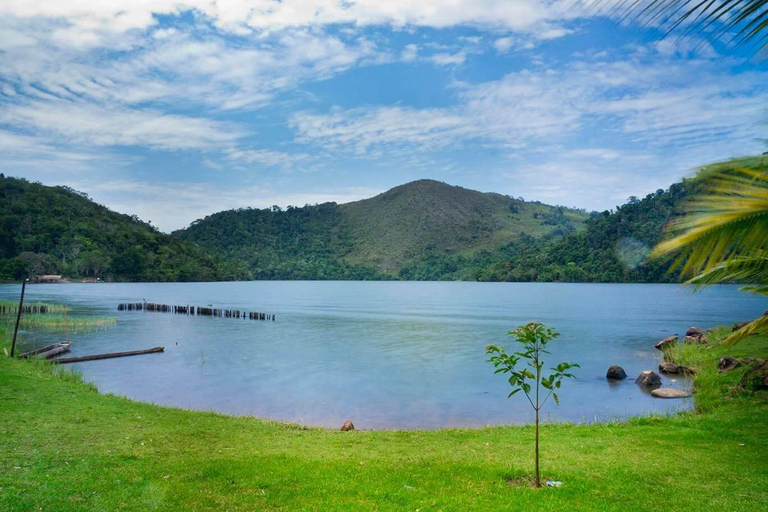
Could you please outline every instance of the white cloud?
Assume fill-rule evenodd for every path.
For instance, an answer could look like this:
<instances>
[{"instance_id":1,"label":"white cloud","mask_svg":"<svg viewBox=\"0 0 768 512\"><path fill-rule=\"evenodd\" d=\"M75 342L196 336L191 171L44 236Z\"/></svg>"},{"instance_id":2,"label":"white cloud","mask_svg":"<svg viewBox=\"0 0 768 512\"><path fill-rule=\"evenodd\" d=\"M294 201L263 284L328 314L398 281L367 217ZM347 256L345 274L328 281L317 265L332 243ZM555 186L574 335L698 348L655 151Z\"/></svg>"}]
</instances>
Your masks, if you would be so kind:
<instances>
[{"instance_id":1,"label":"white cloud","mask_svg":"<svg viewBox=\"0 0 768 512\"><path fill-rule=\"evenodd\" d=\"M290 124L296 129L298 141L307 142L318 142L334 149L349 148L360 155L366 153L371 146L383 144L416 144L423 148L442 147L466 133L463 126L464 122L462 118L440 109L427 109L419 110L395 106L372 109L357 109L322 115L300 112L291 117Z\"/></svg>"},{"instance_id":2,"label":"white cloud","mask_svg":"<svg viewBox=\"0 0 768 512\"><path fill-rule=\"evenodd\" d=\"M430 56L429 60L436 64L441 66L450 65L459 65L464 63L466 59L466 54L463 50L459 52L454 54L444 53L437 53Z\"/></svg>"},{"instance_id":3,"label":"white cloud","mask_svg":"<svg viewBox=\"0 0 768 512\"><path fill-rule=\"evenodd\" d=\"M504 38L499 38L494 41L494 46L498 53L505 53L509 51L513 44L513 38L509 37L502 37Z\"/></svg>"},{"instance_id":4,"label":"white cloud","mask_svg":"<svg viewBox=\"0 0 768 512\"><path fill-rule=\"evenodd\" d=\"M508 28L514 30L530 30L544 22L573 16L573 10L564 10L558 1L536 0L427 0L416 2L409 0L306 0L221 0L214 2L202 0L83 0L76 2L63 2L59 0L40 0L33 2L22 0L6 0L0 7L0 12L22 17L33 17L37 16L63 19L78 28L78 38L88 31L98 37L100 32L111 31L123 32L133 29L145 29L157 23L152 14L173 14L192 9L212 20L219 27L242 35L246 29L274 30L283 28L346 23L360 26L376 24L407 25L442 28L460 25L473 25Z\"/></svg>"},{"instance_id":5,"label":"white cloud","mask_svg":"<svg viewBox=\"0 0 768 512\"><path fill-rule=\"evenodd\" d=\"M288 153L264 149L229 149L224 152L230 160L238 161L250 164L256 163L268 166L290 166L295 163L311 160L311 156L305 153Z\"/></svg>"},{"instance_id":6,"label":"white cloud","mask_svg":"<svg viewBox=\"0 0 768 512\"><path fill-rule=\"evenodd\" d=\"M411 109L403 107L377 107L335 111L328 114L302 113L291 120L301 142L319 142L330 147L352 146L358 154L389 145L411 145L414 151L426 151L467 140L483 140L520 151L561 143L569 138L581 136L587 140L598 132L605 138L624 137L623 144L642 146L676 146L679 151L702 146L753 147L757 122L768 97L759 74L730 75L705 61L674 61L656 58L652 61L630 58L621 60L575 61L561 69L546 68L509 73L499 80L476 84L458 83L456 87L459 102L455 107L440 109Z\"/></svg>"},{"instance_id":7,"label":"white cloud","mask_svg":"<svg viewBox=\"0 0 768 512\"><path fill-rule=\"evenodd\" d=\"M0 123L34 131L49 137L51 141L102 146L141 146L166 150L189 149L211 149L234 141L242 136L237 127L229 123L152 111L103 107L91 104L75 104L63 101L37 101L28 105L9 105L0 112Z\"/></svg>"},{"instance_id":8,"label":"white cloud","mask_svg":"<svg viewBox=\"0 0 768 512\"><path fill-rule=\"evenodd\" d=\"M416 60L418 52L418 46L414 44L407 44L404 48L401 54L401 60L405 62L411 62Z\"/></svg>"}]
</instances>

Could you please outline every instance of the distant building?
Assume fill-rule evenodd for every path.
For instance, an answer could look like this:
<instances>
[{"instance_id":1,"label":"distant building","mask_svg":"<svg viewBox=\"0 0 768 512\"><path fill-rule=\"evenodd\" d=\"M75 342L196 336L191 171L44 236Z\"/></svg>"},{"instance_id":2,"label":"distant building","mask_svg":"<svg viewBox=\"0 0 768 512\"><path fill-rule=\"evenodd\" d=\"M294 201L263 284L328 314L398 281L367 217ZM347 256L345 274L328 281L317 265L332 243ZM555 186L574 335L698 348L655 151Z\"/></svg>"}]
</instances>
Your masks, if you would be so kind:
<instances>
[{"instance_id":1,"label":"distant building","mask_svg":"<svg viewBox=\"0 0 768 512\"><path fill-rule=\"evenodd\" d=\"M60 283L64 281L61 275L43 275L41 276L35 276L31 278L30 282L39 283Z\"/></svg>"}]
</instances>

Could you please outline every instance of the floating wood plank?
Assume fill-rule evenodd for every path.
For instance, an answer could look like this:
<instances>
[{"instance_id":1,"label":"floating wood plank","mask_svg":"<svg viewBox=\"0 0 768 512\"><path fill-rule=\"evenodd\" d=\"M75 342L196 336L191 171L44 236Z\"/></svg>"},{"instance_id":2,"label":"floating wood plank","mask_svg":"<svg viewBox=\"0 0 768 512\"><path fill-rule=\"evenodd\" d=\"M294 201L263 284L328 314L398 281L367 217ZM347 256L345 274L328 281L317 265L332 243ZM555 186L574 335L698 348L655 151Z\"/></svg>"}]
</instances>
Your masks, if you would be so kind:
<instances>
[{"instance_id":1,"label":"floating wood plank","mask_svg":"<svg viewBox=\"0 0 768 512\"><path fill-rule=\"evenodd\" d=\"M146 354L164 352L164 347L155 347L149 349L101 354L97 354L85 356L72 357L56 359L52 361L53 363L62 364L96 360L122 357Z\"/></svg>"},{"instance_id":2,"label":"floating wood plank","mask_svg":"<svg viewBox=\"0 0 768 512\"><path fill-rule=\"evenodd\" d=\"M70 342L59 342L53 344L42 347L25 353L17 357L22 358L27 358L43 354L50 351L62 346L65 345L69 348Z\"/></svg>"}]
</instances>

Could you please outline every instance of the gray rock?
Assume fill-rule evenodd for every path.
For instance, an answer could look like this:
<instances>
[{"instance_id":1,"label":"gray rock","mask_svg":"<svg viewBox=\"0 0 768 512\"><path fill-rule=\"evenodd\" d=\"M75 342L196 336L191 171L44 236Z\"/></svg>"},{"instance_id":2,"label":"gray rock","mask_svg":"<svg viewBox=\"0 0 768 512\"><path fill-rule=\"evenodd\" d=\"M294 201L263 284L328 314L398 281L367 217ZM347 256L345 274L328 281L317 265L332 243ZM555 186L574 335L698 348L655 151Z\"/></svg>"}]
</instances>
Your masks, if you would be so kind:
<instances>
[{"instance_id":1,"label":"gray rock","mask_svg":"<svg viewBox=\"0 0 768 512\"><path fill-rule=\"evenodd\" d=\"M768 361L763 360L762 362L755 364L747 370L742 379L739 387L749 390L764 390L768 389Z\"/></svg>"},{"instance_id":2,"label":"gray rock","mask_svg":"<svg viewBox=\"0 0 768 512\"><path fill-rule=\"evenodd\" d=\"M719 372L729 372L733 370L742 364L739 360L733 358L728 356L723 356L720 360L717 365Z\"/></svg>"},{"instance_id":3,"label":"gray rock","mask_svg":"<svg viewBox=\"0 0 768 512\"><path fill-rule=\"evenodd\" d=\"M345 421L340 430L343 431L350 431L355 429L354 425L353 424L351 421L347 420L348 421Z\"/></svg>"},{"instance_id":4,"label":"gray rock","mask_svg":"<svg viewBox=\"0 0 768 512\"><path fill-rule=\"evenodd\" d=\"M621 380L626 379L627 376L625 370L621 366L615 365L611 365L607 371L606 378L610 380Z\"/></svg>"},{"instance_id":5,"label":"gray rock","mask_svg":"<svg viewBox=\"0 0 768 512\"><path fill-rule=\"evenodd\" d=\"M670 388L659 388L651 391L651 395L658 398L672 399L677 398L686 398L691 396L692 393L681 390Z\"/></svg>"},{"instance_id":6,"label":"gray rock","mask_svg":"<svg viewBox=\"0 0 768 512\"><path fill-rule=\"evenodd\" d=\"M697 327L690 327L687 331L685 335L688 336L699 337L704 335L705 333L703 330Z\"/></svg>"},{"instance_id":7,"label":"gray rock","mask_svg":"<svg viewBox=\"0 0 768 512\"><path fill-rule=\"evenodd\" d=\"M677 344L678 340L678 337L673 335L666 338L660 341L654 345L655 349L662 351L673 346Z\"/></svg>"},{"instance_id":8,"label":"gray rock","mask_svg":"<svg viewBox=\"0 0 768 512\"><path fill-rule=\"evenodd\" d=\"M659 388L662 384L660 376L656 373L652 371L648 370L649 371L644 371L637 377L635 382L639 385L646 388Z\"/></svg>"},{"instance_id":9,"label":"gray rock","mask_svg":"<svg viewBox=\"0 0 768 512\"><path fill-rule=\"evenodd\" d=\"M694 373L688 367L681 365L676 364L672 362L664 362L659 365L660 372L667 374L689 374Z\"/></svg>"},{"instance_id":10,"label":"gray rock","mask_svg":"<svg viewBox=\"0 0 768 512\"><path fill-rule=\"evenodd\" d=\"M704 344L708 343L708 338L703 334L696 336L689 336L687 335L684 340L685 343L689 343Z\"/></svg>"}]
</instances>

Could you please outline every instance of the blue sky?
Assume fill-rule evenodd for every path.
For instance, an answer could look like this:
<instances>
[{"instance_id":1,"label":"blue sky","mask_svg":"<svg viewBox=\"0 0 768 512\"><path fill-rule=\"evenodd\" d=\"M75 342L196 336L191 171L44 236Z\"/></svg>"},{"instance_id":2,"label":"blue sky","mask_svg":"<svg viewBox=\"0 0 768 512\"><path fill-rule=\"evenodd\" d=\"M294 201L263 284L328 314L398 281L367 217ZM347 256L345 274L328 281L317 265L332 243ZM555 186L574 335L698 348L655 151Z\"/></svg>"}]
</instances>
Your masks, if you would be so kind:
<instances>
[{"instance_id":1,"label":"blue sky","mask_svg":"<svg viewBox=\"0 0 768 512\"><path fill-rule=\"evenodd\" d=\"M138 215L168 232L221 209L357 200L411 180L430 178L465 187L592 210L604 210L674 183L702 163L765 151L768 71L761 64L701 39L660 38L661 30L621 23L575 1L491 0L356 1L316 0L183 0L83 0L79 2L2 0L0 8L0 172L50 184L70 185L117 211Z\"/></svg>"}]
</instances>

